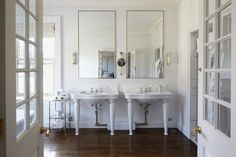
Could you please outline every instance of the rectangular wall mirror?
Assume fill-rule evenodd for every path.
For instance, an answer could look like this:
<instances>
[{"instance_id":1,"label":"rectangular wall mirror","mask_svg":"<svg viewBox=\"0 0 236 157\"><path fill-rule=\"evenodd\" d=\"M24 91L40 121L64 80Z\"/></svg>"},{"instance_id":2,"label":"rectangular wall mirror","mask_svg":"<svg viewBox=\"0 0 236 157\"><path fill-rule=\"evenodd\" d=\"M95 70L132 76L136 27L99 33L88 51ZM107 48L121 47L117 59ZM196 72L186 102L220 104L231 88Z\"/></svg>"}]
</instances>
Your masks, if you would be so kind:
<instances>
[{"instance_id":1,"label":"rectangular wall mirror","mask_svg":"<svg viewBox=\"0 0 236 157\"><path fill-rule=\"evenodd\" d=\"M79 54L78 58L79 64L78 72L80 78L89 78L110 79L114 79L116 74L116 27L116 20L115 11L79 11L78 15L79 31Z\"/></svg>"},{"instance_id":2,"label":"rectangular wall mirror","mask_svg":"<svg viewBox=\"0 0 236 157\"><path fill-rule=\"evenodd\" d=\"M163 31L164 19L164 11L147 11L140 11L136 10L134 11L127 11L127 51L126 55L127 65L127 78L164 78L164 60L163 47L164 49L163 41L164 35Z\"/></svg>"}]
</instances>

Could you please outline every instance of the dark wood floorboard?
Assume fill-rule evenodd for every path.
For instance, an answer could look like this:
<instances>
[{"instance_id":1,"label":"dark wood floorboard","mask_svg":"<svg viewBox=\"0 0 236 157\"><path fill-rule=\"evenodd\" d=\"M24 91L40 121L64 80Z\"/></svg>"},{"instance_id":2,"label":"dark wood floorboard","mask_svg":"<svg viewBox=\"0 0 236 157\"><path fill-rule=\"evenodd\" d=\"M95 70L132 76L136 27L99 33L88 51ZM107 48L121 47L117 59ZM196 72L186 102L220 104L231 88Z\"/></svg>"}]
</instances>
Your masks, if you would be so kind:
<instances>
[{"instance_id":1,"label":"dark wood floorboard","mask_svg":"<svg viewBox=\"0 0 236 157\"><path fill-rule=\"evenodd\" d=\"M110 136L108 131L104 129L80 129L80 136L75 136L73 130L67 132L70 132L64 137L64 133L59 131L52 131L49 138L44 137L44 153L45 157L197 157L197 147L180 132L176 129L169 129L169 136L163 136L163 129L138 129L133 136L129 136L127 131L116 131L116 136Z\"/></svg>"}]
</instances>

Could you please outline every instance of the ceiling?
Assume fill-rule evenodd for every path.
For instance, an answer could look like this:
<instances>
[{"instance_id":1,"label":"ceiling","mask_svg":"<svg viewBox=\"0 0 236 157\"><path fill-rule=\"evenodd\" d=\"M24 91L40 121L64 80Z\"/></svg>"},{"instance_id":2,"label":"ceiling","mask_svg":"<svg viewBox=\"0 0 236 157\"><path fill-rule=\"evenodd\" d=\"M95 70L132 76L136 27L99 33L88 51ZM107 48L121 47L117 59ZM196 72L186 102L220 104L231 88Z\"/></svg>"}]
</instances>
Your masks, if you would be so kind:
<instances>
[{"instance_id":1,"label":"ceiling","mask_svg":"<svg viewBox=\"0 0 236 157\"><path fill-rule=\"evenodd\" d=\"M100 11L99 12L95 11L91 12L85 11L86 12L83 11L79 12L79 28L80 32L115 32L115 16L114 12L110 12ZM163 18L163 13L159 11L129 11L127 14L127 25L129 33L147 33L151 31Z\"/></svg>"}]
</instances>

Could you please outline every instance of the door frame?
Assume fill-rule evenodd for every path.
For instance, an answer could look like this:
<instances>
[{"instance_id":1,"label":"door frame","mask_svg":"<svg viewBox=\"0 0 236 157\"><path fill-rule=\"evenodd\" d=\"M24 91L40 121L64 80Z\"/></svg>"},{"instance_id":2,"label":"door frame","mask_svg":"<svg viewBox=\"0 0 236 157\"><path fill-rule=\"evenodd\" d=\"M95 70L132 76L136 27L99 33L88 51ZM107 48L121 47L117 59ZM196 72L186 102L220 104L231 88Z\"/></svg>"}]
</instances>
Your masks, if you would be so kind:
<instances>
[{"instance_id":1,"label":"door frame","mask_svg":"<svg viewBox=\"0 0 236 157\"><path fill-rule=\"evenodd\" d=\"M199 35L199 26L195 26L191 28L188 32L188 52L189 50L188 57L188 82L189 80L188 84L189 88L187 89L189 90L188 95L189 99L188 100L190 106L189 109L189 134L188 132L189 138L190 140L197 145L197 142L192 139L193 138L191 134L192 130L191 129L191 115L192 117L191 112L191 56L192 52L191 47L191 34L197 31L198 31L198 37ZM198 54L198 65L196 66L199 66L199 51ZM197 117L198 120L198 115L196 115ZM198 86L198 82L197 80L197 84ZM197 68L198 70L198 67ZM199 76L199 73L198 74ZM198 97L197 98L198 100Z\"/></svg>"},{"instance_id":2,"label":"door frame","mask_svg":"<svg viewBox=\"0 0 236 157\"><path fill-rule=\"evenodd\" d=\"M16 110L16 104L15 100L16 92L15 87L16 89L16 84L15 79L16 75L15 73L16 69L15 58L15 29L16 31L15 22L15 0L5 0L5 53L5 93L4 91L6 100L4 106L5 104L5 119L6 129L5 127L6 135L6 147L5 145L6 151L6 157L12 157L16 156L16 151L15 151L17 146L16 141L16 112L12 112Z\"/></svg>"},{"instance_id":3,"label":"door frame","mask_svg":"<svg viewBox=\"0 0 236 157\"><path fill-rule=\"evenodd\" d=\"M2 124L0 124L2 128L0 128L0 134L3 134L1 135L0 136L0 156L5 156L5 149L6 139L4 135L5 133L5 104L6 100L5 93L5 0L1 0L0 3L0 23L3 25L0 25L0 62L0 69L1 73L0 78L0 94L1 92L0 99L0 119L2 122Z\"/></svg>"}]
</instances>

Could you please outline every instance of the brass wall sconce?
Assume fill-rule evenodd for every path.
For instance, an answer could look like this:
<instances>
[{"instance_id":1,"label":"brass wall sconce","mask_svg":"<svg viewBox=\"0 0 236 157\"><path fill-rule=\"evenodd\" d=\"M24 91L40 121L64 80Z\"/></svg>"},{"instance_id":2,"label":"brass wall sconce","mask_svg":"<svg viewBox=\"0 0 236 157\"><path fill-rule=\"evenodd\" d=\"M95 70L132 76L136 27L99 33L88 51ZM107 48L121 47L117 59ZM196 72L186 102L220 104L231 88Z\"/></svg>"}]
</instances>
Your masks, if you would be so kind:
<instances>
[{"instance_id":1,"label":"brass wall sconce","mask_svg":"<svg viewBox=\"0 0 236 157\"><path fill-rule=\"evenodd\" d=\"M72 55L72 64L77 64L77 52L73 52Z\"/></svg>"},{"instance_id":2,"label":"brass wall sconce","mask_svg":"<svg viewBox=\"0 0 236 157\"><path fill-rule=\"evenodd\" d=\"M170 65L171 63L171 54L172 53L168 52L166 54L166 65Z\"/></svg>"}]
</instances>

